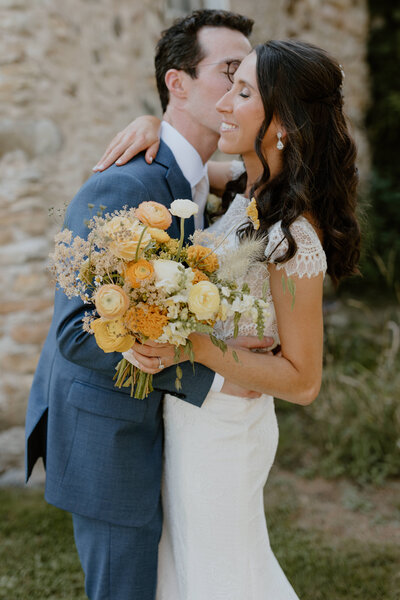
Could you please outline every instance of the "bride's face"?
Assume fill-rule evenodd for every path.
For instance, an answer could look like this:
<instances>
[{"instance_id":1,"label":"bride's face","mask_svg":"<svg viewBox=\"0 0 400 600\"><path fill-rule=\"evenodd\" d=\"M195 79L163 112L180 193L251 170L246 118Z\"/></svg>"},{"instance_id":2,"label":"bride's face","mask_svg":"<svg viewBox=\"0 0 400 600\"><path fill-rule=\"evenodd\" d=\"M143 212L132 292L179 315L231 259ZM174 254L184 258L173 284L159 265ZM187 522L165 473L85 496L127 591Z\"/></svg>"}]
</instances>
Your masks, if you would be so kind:
<instances>
[{"instance_id":1,"label":"bride's face","mask_svg":"<svg viewBox=\"0 0 400 600\"><path fill-rule=\"evenodd\" d=\"M223 96L216 106L222 118L220 130L220 138L218 146L221 151L228 154L240 154L244 156L255 155L255 140L265 116L262 100L258 89L256 73L256 54L253 50L242 62L235 74L233 87ZM270 141L273 142L276 131L275 121L273 120L266 133L263 143L263 150L268 152Z\"/></svg>"},{"instance_id":2,"label":"bride's face","mask_svg":"<svg viewBox=\"0 0 400 600\"><path fill-rule=\"evenodd\" d=\"M239 154L243 155L254 152L255 139L264 119L264 111L262 101L258 89L256 75L256 54L253 52L244 59L234 75L234 83L231 89L221 99L216 106L222 118L220 129L220 138L218 146L221 151L230 154Z\"/></svg>"}]
</instances>

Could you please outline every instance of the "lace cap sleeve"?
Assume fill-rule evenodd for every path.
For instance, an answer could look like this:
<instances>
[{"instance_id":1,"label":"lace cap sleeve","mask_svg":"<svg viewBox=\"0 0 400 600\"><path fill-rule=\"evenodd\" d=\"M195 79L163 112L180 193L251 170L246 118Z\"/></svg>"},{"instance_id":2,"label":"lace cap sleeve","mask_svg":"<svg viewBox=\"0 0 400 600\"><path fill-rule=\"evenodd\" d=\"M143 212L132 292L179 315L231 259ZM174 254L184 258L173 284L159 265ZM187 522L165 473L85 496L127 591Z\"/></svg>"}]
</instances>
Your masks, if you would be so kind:
<instances>
[{"instance_id":1,"label":"lace cap sleeve","mask_svg":"<svg viewBox=\"0 0 400 600\"><path fill-rule=\"evenodd\" d=\"M296 242L297 246L296 254L290 259L283 263L276 263L277 270L284 269L288 277L295 275L301 278L305 276L309 278L317 276L321 272L325 275L327 269L326 256L318 236L311 224L304 217L300 217L290 226L290 230ZM269 231L269 238L265 253L269 263L275 263L277 259L283 256L287 250L288 244L286 239L283 234L281 227L281 222L279 221L272 226Z\"/></svg>"}]
</instances>

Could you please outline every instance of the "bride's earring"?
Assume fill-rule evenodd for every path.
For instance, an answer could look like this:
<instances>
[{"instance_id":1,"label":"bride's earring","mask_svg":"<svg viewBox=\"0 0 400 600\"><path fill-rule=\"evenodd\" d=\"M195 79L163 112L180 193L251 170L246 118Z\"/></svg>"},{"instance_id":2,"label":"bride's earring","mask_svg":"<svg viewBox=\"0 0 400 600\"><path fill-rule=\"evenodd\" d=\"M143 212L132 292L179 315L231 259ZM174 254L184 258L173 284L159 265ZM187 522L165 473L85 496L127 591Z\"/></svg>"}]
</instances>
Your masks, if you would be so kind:
<instances>
[{"instance_id":1,"label":"bride's earring","mask_svg":"<svg viewBox=\"0 0 400 600\"><path fill-rule=\"evenodd\" d=\"M284 145L281 138L282 138L282 134L283 133L279 132L277 134L278 141L276 145L276 146L278 150L282 150L284 147Z\"/></svg>"}]
</instances>

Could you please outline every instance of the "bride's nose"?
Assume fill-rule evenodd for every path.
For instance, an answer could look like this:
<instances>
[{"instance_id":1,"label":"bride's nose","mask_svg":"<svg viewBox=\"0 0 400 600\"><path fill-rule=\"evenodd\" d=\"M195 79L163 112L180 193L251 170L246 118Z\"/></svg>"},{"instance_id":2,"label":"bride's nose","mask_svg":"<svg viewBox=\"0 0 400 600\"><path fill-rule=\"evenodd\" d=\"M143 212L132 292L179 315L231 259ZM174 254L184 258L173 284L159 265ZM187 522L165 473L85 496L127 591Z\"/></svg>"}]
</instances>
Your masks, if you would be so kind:
<instances>
[{"instance_id":1,"label":"bride's nose","mask_svg":"<svg viewBox=\"0 0 400 600\"><path fill-rule=\"evenodd\" d=\"M231 90L230 90L225 93L225 95L217 102L216 107L217 111L221 113L228 113L232 112L232 105L230 101L230 96Z\"/></svg>"}]
</instances>

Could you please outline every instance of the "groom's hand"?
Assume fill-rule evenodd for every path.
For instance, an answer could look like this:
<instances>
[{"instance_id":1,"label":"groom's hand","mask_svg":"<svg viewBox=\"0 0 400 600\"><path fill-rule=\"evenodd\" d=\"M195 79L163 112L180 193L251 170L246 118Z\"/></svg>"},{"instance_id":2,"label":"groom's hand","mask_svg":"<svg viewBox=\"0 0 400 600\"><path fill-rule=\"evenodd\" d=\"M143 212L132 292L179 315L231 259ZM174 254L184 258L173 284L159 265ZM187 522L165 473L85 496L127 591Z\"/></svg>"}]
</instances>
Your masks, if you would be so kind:
<instances>
[{"instance_id":1,"label":"groom's hand","mask_svg":"<svg viewBox=\"0 0 400 600\"><path fill-rule=\"evenodd\" d=\"M264 337L260 340L258 337L252 336L238 336L238 337L230 339L227 343L229 347L239 348L243 350L247 350L255 352L260 352L272 354L272 348L275 343L274 337Z\"/></svg>"},{"instance_id":2,"label":"groom's hand","mask_svg":"<svg viewBox=\"0 0 400 600\"><path fill-rule=\"evenodd\" d=\"M228 346L232 348L238 348L255 352L260 352L272 354L272 351L268 349L275 344L275 340L271 337L265 337L260 340L259 338L252 336L238 336L237 338L233 338L228 341ZM258 392L252 391L232 383L225 379L224 383L221 389L221 393L252 399L258 398L262 395Z\"/></svg>"}]
</instances>

